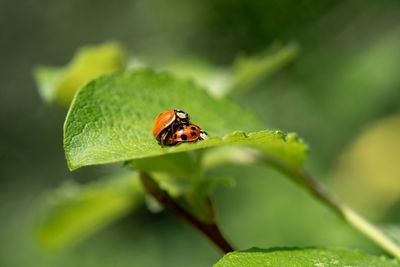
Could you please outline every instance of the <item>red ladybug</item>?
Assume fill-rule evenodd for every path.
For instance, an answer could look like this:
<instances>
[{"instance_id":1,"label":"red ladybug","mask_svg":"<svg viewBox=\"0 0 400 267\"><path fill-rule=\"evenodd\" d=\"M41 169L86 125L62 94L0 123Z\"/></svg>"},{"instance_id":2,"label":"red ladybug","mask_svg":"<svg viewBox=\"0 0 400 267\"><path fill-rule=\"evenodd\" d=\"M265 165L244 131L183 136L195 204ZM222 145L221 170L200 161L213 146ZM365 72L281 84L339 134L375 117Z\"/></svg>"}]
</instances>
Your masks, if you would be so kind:
<instances>
[{"instance_id":1,"label":"red ladybug","mask_svg":"<svg viewBox=\"0 0 400 267\"><path fill-rule=\"evenodd\" d=\"M152 130L153 135L161 144L163 147L164 140L168 133L172 131L173 133L175 130L175 125L177 125L185 123L189 123L190 117L188 116L190 115L185 112L181 110L171 109L165 111L158 115L154 121L153 126L153 132Z\"/></svg>"},{"instance_id":2,"label":"red ladybug","mask_svg":"<svg viewBox=\"0 0 400 267\"><path fill-rule=\"evenodd\" d=\"M201 128L196 125L192 124L181 124L183 125L179 125L175 132L170 132L168 136L166 137L165 142L166 145L178 145L185 142L195 142L198 140L203 140L207 138L208 134L204 131L200 129Z\"/></svg>"}]
</instances>

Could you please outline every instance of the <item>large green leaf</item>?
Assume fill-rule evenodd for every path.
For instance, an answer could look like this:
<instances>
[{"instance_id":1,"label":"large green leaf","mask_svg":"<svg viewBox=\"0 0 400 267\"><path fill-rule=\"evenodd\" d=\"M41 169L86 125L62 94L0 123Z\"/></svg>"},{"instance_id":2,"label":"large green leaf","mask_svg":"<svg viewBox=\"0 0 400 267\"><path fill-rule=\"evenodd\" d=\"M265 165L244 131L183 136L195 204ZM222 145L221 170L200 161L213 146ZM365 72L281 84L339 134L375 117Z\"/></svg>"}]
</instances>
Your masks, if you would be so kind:
<instances>
[{"instance_id":1,"label":"large green leaf","mask_svg":"<svg viewBox=\"0 0 400 267\"><path fill-rule=\"evenodd\" d=\"M280 132L264 131L248 135L238 132L224 136L236 130L252 131L260 128L260 124L254 115L244 110L228 99L216 99L210 96L206 91L189 81L177 79L165 73L158 74L147 70L136 70L128 72L106 75L92 81L80 90L72 104L65 123L64 132L64 146L69 167L73 169L87 165L108 163L161 155L167 153L180 152L223 145L249 145L258 148L291 164L300 164L305 160L306 146L293 134L285 135ZM210 134L210 139L194 144L187 144L169 148L161 148L152 135L152 126L154 118L163 111L170 108L183 109L191 115L192 121Z\"/></svg>"},{"instance_id":2,"label":"large green leaf","mask_svg":"<svg viewBox=\"0 0 400 267\"><path fill-rule=\"evenodd\" d=\"M41 214L41 218L38 223L38 237L41 244L45 247L53 249L59 249L73 244L81 240L125 215L143 201L143 191L135 172L128 174L119 174L108 179L84 185L80 185L73 183L66 184L48 195L48 199L45 203Z\"/></svg>"},{"instance_id":3,"label":"large green leaf","mask_svg":"<svg viewBox=\"0 0 400 267\"><path fill-rule=\"evenodd\" d=\"M377 257L369 255L359 251L344 249L307 248L288 248L262 249L254 248L244 251L233 252L224 256L214 267L238 267L236 266L247 267L284 266L316 266L320 267L337 266L343 266L354 267L365 266L384 267L399 266L400 262L383 257Z\"/></svg>"},{"instance_id":4,"label":"large green leaf","mask_svg":"<svg viewBox=\"0 0 400 267\"><path fill-rule=\"evenodd\" d=\"M110 42L95 46L87 46L79 49L72 60L67 66L58 68L54 67L37 67L34 72L34 76L38 85L40 94L45 101L51 103L56 102L61 105L65 106L69 105L76 91L87 82L100 75L124 69L124 53L122 48L117 42Z\"/></svg>"},{"instance_id":5,"label":"large green leaf","mask_svg":"<svg viewBox=\"0 0 400 267\"><path fill-rule=\"evenodd\" d=\"M87 84L77 95L70 109L65 125L64 133L65 150L69 165L71 169L84 165L106 163L126 160L148 156L159 155L169 150L160 147L152 135L152 126L154 118L164 110L173 108L185 110L192 116L192 122L200 126L212 136L222 136L237 129L252 130L259 128L258 122L252 114L243 110L236 104L226 99L215 100L204 90L196 86L192 82L178 79L166 74L158 74L145 70L137 70L129 72L112 74L101 77Z\"/></svg>"}]
</instances>

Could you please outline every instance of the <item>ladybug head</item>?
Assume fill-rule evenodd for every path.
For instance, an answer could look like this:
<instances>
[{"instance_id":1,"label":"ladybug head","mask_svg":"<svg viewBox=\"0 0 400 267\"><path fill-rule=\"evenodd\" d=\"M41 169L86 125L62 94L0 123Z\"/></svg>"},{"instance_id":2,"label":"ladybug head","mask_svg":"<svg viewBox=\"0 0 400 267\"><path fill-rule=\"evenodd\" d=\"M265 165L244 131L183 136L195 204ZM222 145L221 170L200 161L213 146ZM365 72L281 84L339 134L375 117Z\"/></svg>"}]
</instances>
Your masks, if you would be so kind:
<instances>
[{"instance_id":1,"label":"ladybug head","mask_svg":"<svg viewBox=\"0 0 400 267\"><path fill-rule=\"evenodd\" d=\"M176 110L175 113L178 118L182 120L189 121L190 119L190 118L189 114L181 110Z\"/></svg>"},{"instance_id":2,"label":"ladybug head","mask_svg":"<svg viewBox=\"0 0 400 267\"><path fill-rule=\"evenodd\" d=\"M208 135L207 132L206 132L202 130L200 132L199 139L202 140L207 139Z\"/></svg>"}]
</instances>

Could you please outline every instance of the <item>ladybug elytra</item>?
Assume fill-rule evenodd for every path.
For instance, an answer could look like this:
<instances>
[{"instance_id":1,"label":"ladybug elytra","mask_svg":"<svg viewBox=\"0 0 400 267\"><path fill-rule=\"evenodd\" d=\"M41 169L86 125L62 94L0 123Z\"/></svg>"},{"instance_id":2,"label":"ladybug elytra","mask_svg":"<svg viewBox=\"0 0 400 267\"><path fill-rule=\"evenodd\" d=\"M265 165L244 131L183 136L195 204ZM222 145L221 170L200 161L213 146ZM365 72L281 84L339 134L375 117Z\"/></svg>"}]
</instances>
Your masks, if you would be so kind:
<instances>
[{"instance_id":1,"label":"ladybug elytra","mask_svg":"<svg viewBox=\"0 0 400 267\"><path fill-rule=\"evenodd\" d=\"M201 128L196 125L192 124L183 124L179 125L175 132L170 132L166 138L164 142L167 145L178 145L185 142L195 142L199 140L203 140L207 138L208 134L204 131L200 129Z\"/></svg>"}]
</instances>

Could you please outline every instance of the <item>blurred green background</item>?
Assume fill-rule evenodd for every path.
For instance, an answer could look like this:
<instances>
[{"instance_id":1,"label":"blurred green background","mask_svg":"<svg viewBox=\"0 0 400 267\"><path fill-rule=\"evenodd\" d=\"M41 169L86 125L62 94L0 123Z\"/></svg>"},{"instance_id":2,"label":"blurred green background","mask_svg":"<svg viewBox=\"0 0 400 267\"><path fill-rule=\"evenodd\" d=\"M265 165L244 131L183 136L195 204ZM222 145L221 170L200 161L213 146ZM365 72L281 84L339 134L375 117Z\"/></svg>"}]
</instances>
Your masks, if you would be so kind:
<instances>
[{"instance_id":1,"label":"blurred green background","mask_svg":"<svg viewBox=\"0 0 400 267\"><path fill-rule=\"evenodd\" d=\"M62 145L62 127L66 112L63 108L43 104L32 76L32 69L40 64L61 66L67 64L78 47L110 40L119 40L132 55L155 66L167 65L190 58L196 58L220 66L230 65L237 56L255 54L274 44L296 42L300 48L298 55L292 62L251 90L234 97L245 107L255 110L268 128L296 132L311 145L307 169L333 192L367 217L378 223L400 223L400 3L396 1L283 1L227 0L205 1L160 0L114 1L0 1L1 36L0 41L0 126L0 266L210 266L222 256L207 239L168 211L153 215L143 205L129 216L99 232L74 247L55 253L44 250L36 243L34 232L40 205L45 194L70 179L84 184L113 171L103 166L81 168L71 173L67 168ZM215 193L218 217L223 231L237 248L285 246L334 246L358 248L373 254L383 254L379 248L339 219L329 210L276 171L262 166L228 166L215 170L216 174L233 176L238 184L232 189L218 186Z\"/></svg>"}]
</instances>

